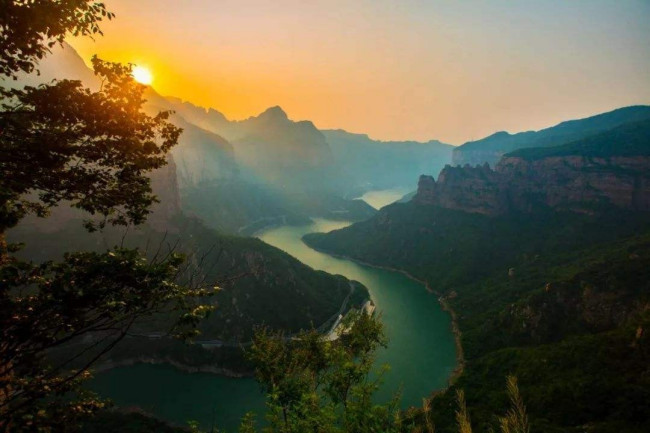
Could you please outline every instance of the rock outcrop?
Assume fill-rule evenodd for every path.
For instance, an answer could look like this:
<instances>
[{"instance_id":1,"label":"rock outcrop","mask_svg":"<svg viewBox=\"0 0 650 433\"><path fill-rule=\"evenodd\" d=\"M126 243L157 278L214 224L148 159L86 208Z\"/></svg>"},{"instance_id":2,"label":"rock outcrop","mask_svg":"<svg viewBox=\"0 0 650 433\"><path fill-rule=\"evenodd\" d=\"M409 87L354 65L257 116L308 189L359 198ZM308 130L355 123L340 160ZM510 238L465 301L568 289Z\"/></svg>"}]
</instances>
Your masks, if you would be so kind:
<instances>
[{"instance_id":1,"label":"rock outcrop","mask_svg":"<svg viewBox=\"0 0 650 433\"><path fill-rule=\"evenodd\" d=\"M441 207L494 216L514 212L530 212L543 208L547 208L585 213L595 213L604 206L639 211L650 211L650 156L622 157L617 156L596 158L581 156L565 156L529 160L519 157L505 157L492 169L486 164L482 166L445 167L440 174L437 182L430 176L420 176L415 203L436 205Z\"/></svg>"}]
</instances>

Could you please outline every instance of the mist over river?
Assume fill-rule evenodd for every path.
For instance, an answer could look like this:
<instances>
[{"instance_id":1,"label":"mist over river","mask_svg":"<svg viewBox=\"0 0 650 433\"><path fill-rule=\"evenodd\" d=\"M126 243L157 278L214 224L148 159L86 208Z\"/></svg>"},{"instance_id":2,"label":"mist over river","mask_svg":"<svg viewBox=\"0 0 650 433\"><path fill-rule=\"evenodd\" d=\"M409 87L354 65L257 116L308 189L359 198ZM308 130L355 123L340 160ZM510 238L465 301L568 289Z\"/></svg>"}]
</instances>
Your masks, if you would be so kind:
<instances>
[{"instance_id":1,"label":"mist over river","mask_svg":"<svg viewBox=\"0 0 650 433\"><path fill-rule=\"evenodd\" d=\"M363 200L377 210L387 205L395 202L399 200L409 193L412 192L413 188L400 187L386 190L378 190L368 191L358 198Z\"/></svg>"},{"instance_id":2,"label":"mist over river","mask_svg":"<svg viewBox=\"0 0 650 433\"><path fill-rule=\"evenodd\" d=\"M282 226L269 229L258 235L260 239L285 251L311 267L359 281L367 287L382 319L389 342L388 348L378 351L377 367L389 363L390 369L384 376L384 383L377 396L380 401L386 401L397 390L402 389L402 407L422 405L422 399L433 391L444 387L456 365L456 351L450 315L442 310L435 295L427 291L423 285L397 272L364 266L342 258L336 258L309 248L300 240L305 233L324 232L348 226L348 222L315 219L311 224L299 226ZM183 426L190 420L197 420L204 429L209 429L214 421L221 430L236 431L240 418L250 410L263 411L264 403L258 386L252 378L233 378L204 373L187 373L170 366L158 365L136 365L112 369L98 374L91 384L92 389L123 407L137 406L156 416ZM397 194L391 190L391 197Z\"/></svg>"}]
</instances>

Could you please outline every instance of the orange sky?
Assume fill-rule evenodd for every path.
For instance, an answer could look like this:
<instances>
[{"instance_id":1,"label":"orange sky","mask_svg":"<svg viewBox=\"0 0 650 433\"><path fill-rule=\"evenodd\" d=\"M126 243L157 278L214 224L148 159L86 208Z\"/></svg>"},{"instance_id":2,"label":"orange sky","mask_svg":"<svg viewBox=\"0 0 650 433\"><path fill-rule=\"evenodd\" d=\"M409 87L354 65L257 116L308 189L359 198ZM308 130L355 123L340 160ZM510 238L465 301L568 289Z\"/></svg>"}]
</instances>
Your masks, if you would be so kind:
<instances>
[{"instance_id":1,"label":"orange sky","mask_svg":"<svg viewBox=\"0 0 650 433\"><path fill-rule=\"evenodd\" d=\"M380 139L436 139L457 144L501 130L516 131L546 127L569 118L582 117L626 105L650 103L650 2L636 0L575 2L549 0L512 2L508 0L476 1L358 1L236 0L106 0L107 7L118 15L114 21L103 26L105 37L69 40L86 61L94 53L107 60L136 63L152 69L155 88L164 95L174 95L202 106L212 106L232 119L246 118L274 105L281 105L293 120L310 119L320 128L341 128Z\"/></svg>"}]
</instances>

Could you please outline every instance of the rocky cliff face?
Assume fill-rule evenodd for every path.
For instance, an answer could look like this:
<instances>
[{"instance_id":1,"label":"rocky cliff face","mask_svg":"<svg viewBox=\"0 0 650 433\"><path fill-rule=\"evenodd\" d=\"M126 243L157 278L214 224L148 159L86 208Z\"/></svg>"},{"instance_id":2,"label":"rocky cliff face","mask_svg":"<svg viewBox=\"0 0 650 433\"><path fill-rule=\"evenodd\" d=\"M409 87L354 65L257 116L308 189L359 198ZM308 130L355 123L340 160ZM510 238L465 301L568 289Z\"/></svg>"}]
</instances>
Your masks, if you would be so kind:
<instances>
[{"instance_id":1,"label":"rocky cliff face","mask_svg":"<svg viewBox=\"0 0 650 433\"><path fill-rule=\"evenodd\" d=\"M600 258L592 262L573 263L573 268L581 271L570 277L548 282L520 300L505 307L492 323L494 327L511 336L518 345L534 343L545 344L572 334L601 332L623 327L639 321L650 308L650 300L648 296L649 283L647 278L649 261L648 238L640 235L629 241L603 247L592 255Z\"/></svg>"},{"instance_id":2,"label":"rocky cliff face","mask_svg":"<svg viewBox=\"0 0 650 433\"><path fill-rule=\"evenodd\" d=\"M176 234L176 229L173 222L174 217L178 216L182 212L177 177L177 167L171 154L167 155L167 164L151 173L150 177L152 190L157 195L159 202L152 206L152 211L147 220L148 224L156 230L163 231L170 231Z\"/></svg>"},{"instance_id":3,"label":"rocky cliff face","mask_svg":"<svg viewBox=\"0 0 650 433\"><path fill-rule=\"evenodd\" d=\"M178 145L172 148L171 152L175 161L179 185L181 189L193 188L204 182L229 180L237 176L239 169L231 144L220 136L209 131L200 128L186 121L179 116L173 116L172 122L184 130L179 139Z\"/></svg>"},{"instance_id":4,"label":"rocky cliff face","mask_svg":"<svg viewBox=\"0 0 650 433\"><path fill-rule=\"evenodd\" d=\"M284 190L296 190L331 189L333 185L338 185L338 171L333 155L324 135L309 121L292 121L279 106L272 107L260 114L241 121L230 121L217 111L212 109L207 110L173 98L165 101L171 109L188 121L198 125L206 130L225 138L232 146L232 152L241 170L241 177L248 180L261 181Z\"/></svg>"},{"instance_id":5,"label":"rocky cliff face","mask_svg":"<svg viewBox=\"0 0 650 433\"><path fill-rule=\"evenodd\" d=\"M544 158L532 161L517 157L504 157L493 170L487 164L475 167L445 167L440 174L437 183L431 176L421 176L415 201L422 204L431 204L451 209L494 216L512 212L529 212L542 208L548 208L593 214L601 206L613 206L624 209L650 212L650 156L592 158L580 156Z\"/></svg>"}]
</instances>

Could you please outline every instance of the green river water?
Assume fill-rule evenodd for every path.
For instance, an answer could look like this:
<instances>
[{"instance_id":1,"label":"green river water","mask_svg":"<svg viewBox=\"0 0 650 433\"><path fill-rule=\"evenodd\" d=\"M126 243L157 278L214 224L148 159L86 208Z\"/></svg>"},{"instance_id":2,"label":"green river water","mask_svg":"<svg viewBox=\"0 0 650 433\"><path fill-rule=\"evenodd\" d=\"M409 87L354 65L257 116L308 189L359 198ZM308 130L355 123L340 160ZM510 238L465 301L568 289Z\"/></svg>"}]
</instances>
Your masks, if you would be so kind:
<instances>
[{"instance_id":1,"label":"green river water","mask_svg":"<svg viewBox=\"0 0 650 433\"><path fill-rule=\"evenodd\" d=\"M378 394L379 401L387 401L396 390L402 389L402 407L421 405L422 399L433 391L444 387L456 365L456 352L449 314L441 309L436 296L430 293L420 284L397 272L372 268L312 250L300 240L305 233L324 232L343 227L350 223L317 219L312 224L301 226L284 226L270 229L259 235L262 240L287 252L311 267L359 281L368 288L382 318L390 345L378 353L377 367L388 363L391 369L384 375L384 383ZM258 386L252 378L238 379L204 373L187 373L169 366L159 365L136 365L117 368L98 374L91 384L92 389L123 407L137 406L149 413L179 425L185 425L190 420L198 421L204 429L209 429L214 422L219 428L231 432L235 431L239 420L248 410L263 412L264 402Z\"/></svg>"}]
</instances>

